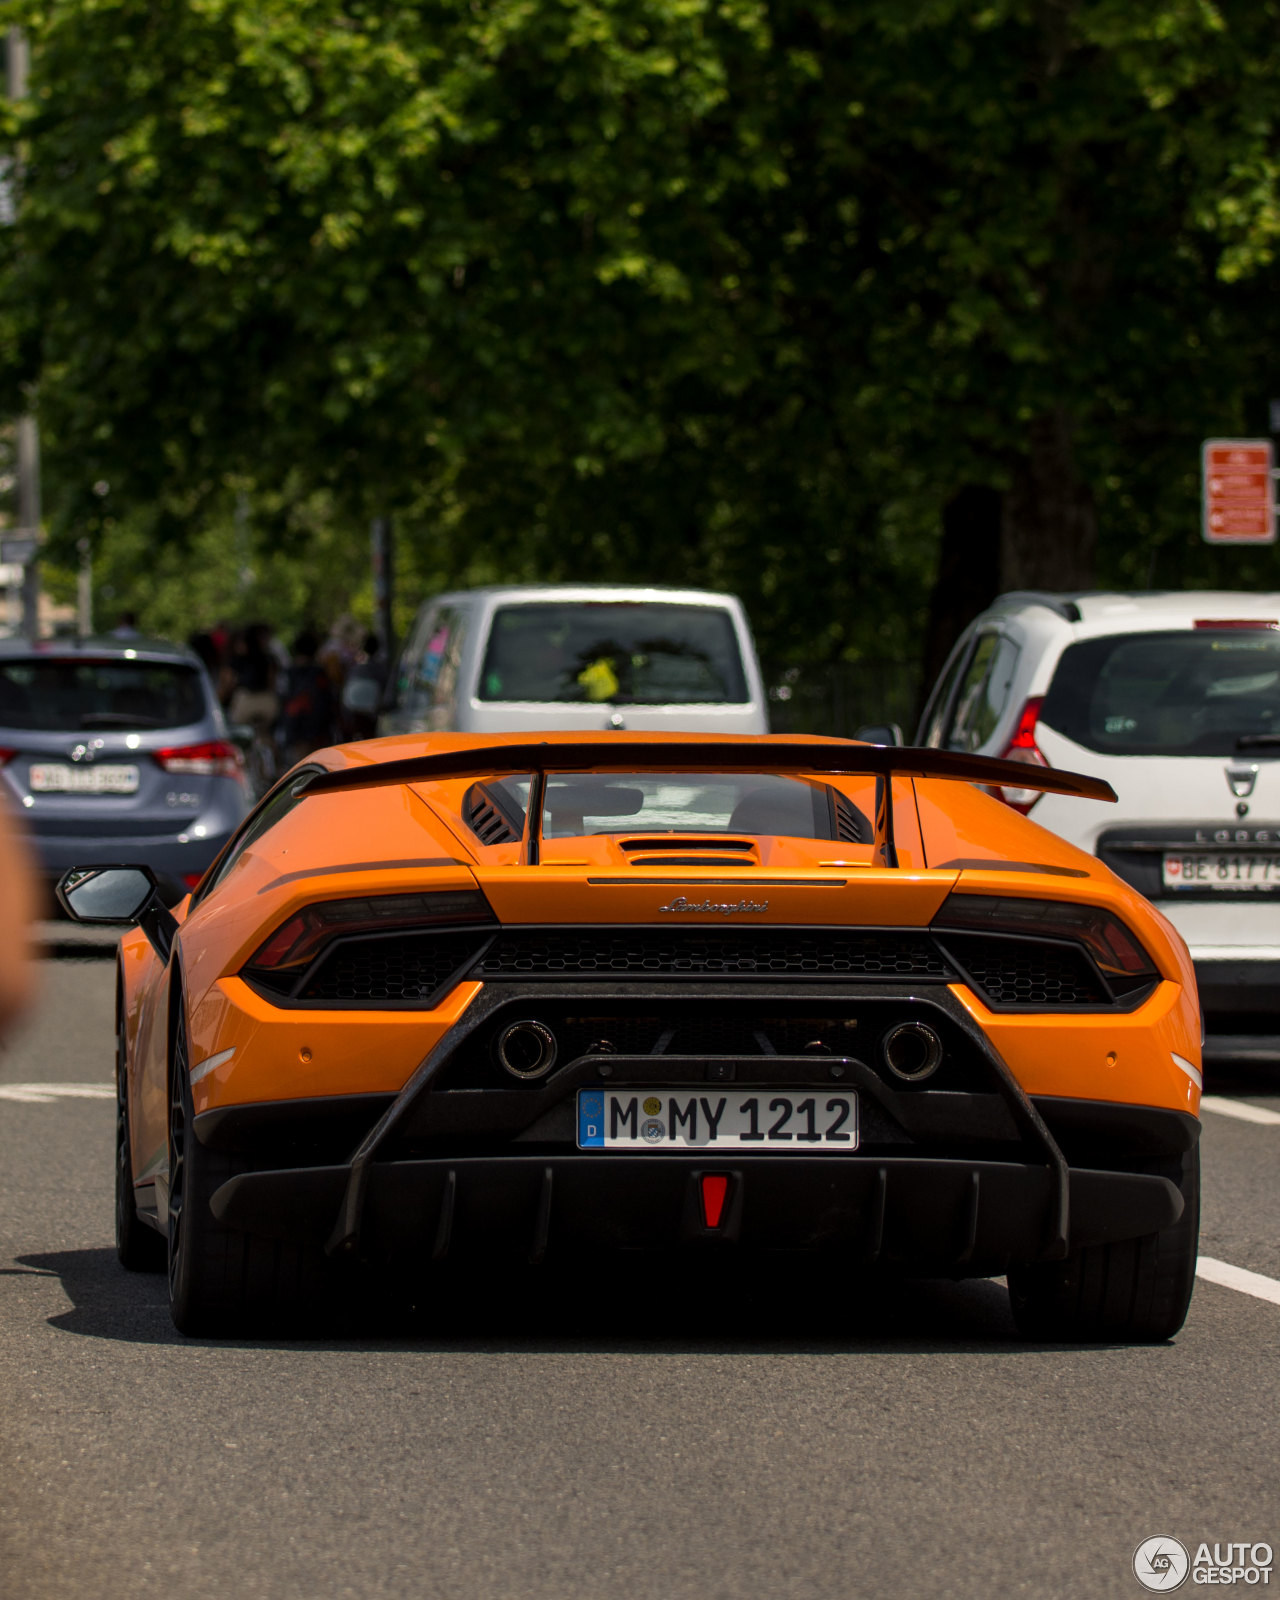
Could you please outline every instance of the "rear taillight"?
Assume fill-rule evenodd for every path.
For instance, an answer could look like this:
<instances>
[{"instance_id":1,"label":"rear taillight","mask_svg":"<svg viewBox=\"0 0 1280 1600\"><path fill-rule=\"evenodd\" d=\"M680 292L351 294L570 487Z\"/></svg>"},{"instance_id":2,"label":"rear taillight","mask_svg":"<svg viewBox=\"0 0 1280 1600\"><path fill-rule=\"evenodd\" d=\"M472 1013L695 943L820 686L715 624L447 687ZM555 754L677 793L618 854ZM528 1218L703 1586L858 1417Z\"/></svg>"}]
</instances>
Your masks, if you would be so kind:
<instances>
[{"instance_id":1,"label":"rear taillight","mask_svg":"<svg viewBox=\"0 0 1280 1600\"><path fill-rule=\"evenodd\" d=\"M1071 902L955 893L950 893L933 922L933 927L1042 940L1069 940L1086 948L1117 995L1127 995L1153 983L1159 976L1158 969L1135 935L1114 913L1100 907Z\"/></svg>"},{"instance_id":2,"label":"rear taillight","mask_svg":"<svg viewBox=\"0 0 1280 1600\"><path fill-rule=\"evenodd\" d=\"M1045 767L1050 765L1036 744L1036 728L1044 697L1040 696L1027 699L1007 748L1001 753L1004 759ZM1000 787L993 792L1006 803L1023 814L1027 814L1043 796L1039 790Z\"/></svg>"},{"instance_id":3,"label":"rear taillight","mask_svg":"<svg viewBox=\"0 0 1280 1600\"><path fill-rule=\"evenodd\" d=\"M199 872L183 874L183 881L188 890L194 891L203 878L204 874Z\"/></svg>"},{"instance_id":4,"label":"rear taillight","mask_svg":"<svg viewBox=\"0 0 1280 1600\"><path fill-rule=\"evenodd\" d=\"M209 741L193 745L163 749L152 752L157 763L166 773L229 777L244 781L244 763L242 754L236 746L226 741Z\"/></svg>"},{"instance_id":5,"label":"rear taillight","mask_svg":"<svg viewBox=\"0 0 1280 1600\"><path fill-rule=\"evenodd\" d=\"M1280 626L1276 620L1260 619L1196 619L1193 624L1194 628L1200 630L1216 630L1220 629L1276 631Z\"/></svg>"},{"instance_id":6,"label":"rear taillight","mask_svg":"<svg viewBox=\"0 0 1280 1600\"><path fill-rule=\"evenodd\" d=\"M6 765L17 753L16 749L0 747L0 768Z\"/></svg>"},{"instance_id":7,"label":"rear taillight","mask_svg":"<svg viewBox=\"0 0 1280 1600\"><path fill-rule=\"evenodd\" d=\"M494 916L484 896L476 891L446 891L433 893L393 895L330 901L308 905L288 919L266 939L251 958L247 969L265 972L301 971L330 938L411 929L431 930L444 927L491 922Z\"/></svg>"}]
</instances>

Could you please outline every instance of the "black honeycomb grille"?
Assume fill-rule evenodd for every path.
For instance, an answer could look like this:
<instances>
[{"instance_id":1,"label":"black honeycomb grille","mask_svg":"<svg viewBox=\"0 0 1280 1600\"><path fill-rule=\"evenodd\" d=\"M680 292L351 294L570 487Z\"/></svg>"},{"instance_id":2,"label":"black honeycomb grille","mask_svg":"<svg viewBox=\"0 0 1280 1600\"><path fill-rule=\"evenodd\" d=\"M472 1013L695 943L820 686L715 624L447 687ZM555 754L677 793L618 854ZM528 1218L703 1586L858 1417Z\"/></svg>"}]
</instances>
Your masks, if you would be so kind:
<instances>
[{"instance_id":1,"label":"black honeycomb grille","mask_svg":"<svg viewBox=\"0 0 1280 1600\"><path fill-rule=\"evenodd\" d=\"M946 979L952 972L929 936L889 933L851 934L836 930L809 932L776 929L751 931L604 929L507 933L498 937L475 970L475 976L493 978L817 978Z\"/></svg>"},{"instance_id":2,"label":"black honeycomb grille","mask_svg":"<svg viewBox=\"0 0 1280 1600\"><path fill-rule=\"evenodd\" d=\"M473 933L394 934L378 938L358 938L340 942L325 955L303 986L297 998L308 1001L421 1002L433 997L477 952L483 941Z\"/></svg>"},{"instance_id":3,"label":"black honeycomb grille","mask_svg":"<svg viewBox=\"0 0 1280 1600\"><path fill-rule=\"evenodd\" d=\"M1110 1007L1111 999L1096 971L1083 952L1065 945L967 935L945 934L946 946L979 990L994 1004L1005 1006L1049 1007L1068 1006Z\"/></svg>"}]
</instances>

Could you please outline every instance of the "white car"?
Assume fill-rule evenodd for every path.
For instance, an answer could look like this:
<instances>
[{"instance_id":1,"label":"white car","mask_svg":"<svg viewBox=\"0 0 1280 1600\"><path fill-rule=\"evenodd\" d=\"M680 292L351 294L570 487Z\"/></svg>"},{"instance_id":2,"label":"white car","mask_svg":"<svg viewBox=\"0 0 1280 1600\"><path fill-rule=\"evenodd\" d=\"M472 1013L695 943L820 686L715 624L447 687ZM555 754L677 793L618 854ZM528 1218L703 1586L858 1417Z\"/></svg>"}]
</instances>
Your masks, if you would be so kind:
<instances>
[{"instance_id":1,"label":"white car","mask_svg":"<svg viewBox=\"0 0 1280 1600\"><path fill-rule=\"evenodd\" d=\"M1003 595L966 629L932 691L916 743L1059 766L1107 779L1120 797L1115 807L1030 791L1003 791L1002 797L1047 828L1097 856L1160 907L1185 939L1195 962L1206 1026L1206 1056L1224 1063L1280 1059L1280 595L1215 592L1056 595L1022 592Z\"/></svg>"}]
</instances>

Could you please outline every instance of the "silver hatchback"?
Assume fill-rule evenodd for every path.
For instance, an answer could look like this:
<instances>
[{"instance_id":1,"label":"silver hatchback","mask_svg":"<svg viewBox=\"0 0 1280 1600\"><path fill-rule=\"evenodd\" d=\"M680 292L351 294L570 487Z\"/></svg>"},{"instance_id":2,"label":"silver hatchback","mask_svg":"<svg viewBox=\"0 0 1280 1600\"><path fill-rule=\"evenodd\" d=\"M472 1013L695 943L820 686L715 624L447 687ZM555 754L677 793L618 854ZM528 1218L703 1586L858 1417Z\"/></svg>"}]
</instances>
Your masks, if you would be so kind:
<instances>
[{"instance_id":1,"label":"silver hatchback","mask_svg":"<svg viewBox=\"0 0 1280 1600\"><path fill-rule=\"evenodd\" d=\"M160 640L110 637L71 641L0 641L0 777L24 821L45 876L55 882L67 868L87 862L143 864L193 887L246 813L250 800L239 750L229 740L223 715L201 662L184 648Z\"/></svg>"}]
</instances>

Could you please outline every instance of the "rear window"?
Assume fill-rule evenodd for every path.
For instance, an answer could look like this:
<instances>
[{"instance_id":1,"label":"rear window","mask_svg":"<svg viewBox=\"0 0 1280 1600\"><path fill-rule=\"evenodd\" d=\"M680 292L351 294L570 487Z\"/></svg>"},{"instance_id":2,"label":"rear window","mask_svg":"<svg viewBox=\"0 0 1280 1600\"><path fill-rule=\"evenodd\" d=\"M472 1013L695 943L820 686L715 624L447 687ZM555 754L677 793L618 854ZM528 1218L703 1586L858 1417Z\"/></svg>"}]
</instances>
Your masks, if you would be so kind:
<instances>
[{"instance_id":1,"label":"rear window","mask_svg":"<svg viewBox=\"0 0 1280 1600\"><path fill-rule=\"evenodd\" d=\"M542 832L545 838L577 837L585 834L696 833L775 834L801 838L834 839L837 835L836 803L830 787L769 774L698 775L645 773L615 776L553 776L548 780ZM492 786L503 791L511 809L522 817L527 810L530 779L523 777L501 780Z\"/></svg>"},{"instance_id":2,"label":"rear window","mask_svg":"<svg viewBox=\"0 0 1280 1600\"><path fill-rule=\"evenodd\" d=\"M1201 630L1112 636L1075 643L1063 653L1039 719L1079 745L1103 754L1232 756L1241 737L1280 734L1280 635L1272 630Z\"/></svg>"},{"instance_id":3,"label":"rear window","mask_svg":"<svg viewBox=\"0 0 1280 1600\"><path fill-rule=\"evenodd\" d=\"M0 661L0 727L68 732L96 729L145 730L175 728L202 721L207 713L198 671L182 665L139 661L47 658Z\"/></svg>"},{"instance_id":4,"label":"rear window","mask_svg":"<svg viewBox=\"0 0 1280 1600\"><path fill-rule=\"evenodd\" d=\"M480 680L479 698L484 701L642 704L743 703L748 695L731 615L721 608L659 603L559 603L512 605L495 611Z\"/></svg>"}]
</instances>

